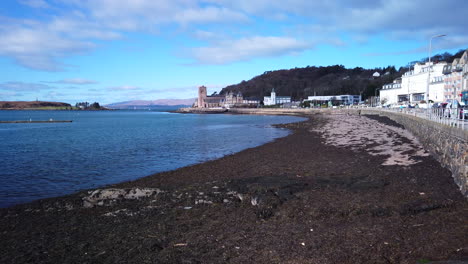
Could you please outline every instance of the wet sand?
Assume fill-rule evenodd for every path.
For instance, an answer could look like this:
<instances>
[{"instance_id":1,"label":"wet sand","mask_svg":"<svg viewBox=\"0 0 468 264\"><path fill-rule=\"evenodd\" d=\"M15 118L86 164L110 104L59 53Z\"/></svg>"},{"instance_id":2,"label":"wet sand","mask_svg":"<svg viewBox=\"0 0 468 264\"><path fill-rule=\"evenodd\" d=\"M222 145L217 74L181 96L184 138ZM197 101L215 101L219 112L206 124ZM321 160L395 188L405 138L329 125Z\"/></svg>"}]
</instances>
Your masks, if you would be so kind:
<instances>
[{"instance_id":1,"label":"wet sand","mask_svg":"<svg viewBox=\"0 0 468 264\"><path fill-rule=\"evenodd\" d=\"M213 161L154 175L138 180L58 198L47 199L6 209L0 209L0 263L424 263L443 260L468 260L468 204L451 178L450 172L424 151L417 141L400 125L386 118L375 116L313 115L309 121L281 126L293 130L292 134L273 142Z\"/></svg>"}]
</instances>

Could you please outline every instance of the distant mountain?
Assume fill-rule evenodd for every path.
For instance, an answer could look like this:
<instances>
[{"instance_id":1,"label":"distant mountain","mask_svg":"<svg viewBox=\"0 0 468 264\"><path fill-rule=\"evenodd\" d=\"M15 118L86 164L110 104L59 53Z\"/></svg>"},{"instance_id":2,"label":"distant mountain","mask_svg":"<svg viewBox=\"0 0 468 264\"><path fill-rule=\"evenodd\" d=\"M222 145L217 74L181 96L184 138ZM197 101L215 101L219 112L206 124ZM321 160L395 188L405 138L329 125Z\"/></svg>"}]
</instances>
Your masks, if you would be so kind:
<instances>
[{"instance_id":1,"label":"distant mountain","mask_svg":"<svg viewBox=\"0 0 468 264\"><path fill-rule=\"evenodd\" d=\"M147 108L149 108L161 106L190 106L195 102L196 98L192 98L188 99L169 99L147 100L138 100L119 102L106 105L106 107L116 109Z\"/></svg>"}]
</instances>

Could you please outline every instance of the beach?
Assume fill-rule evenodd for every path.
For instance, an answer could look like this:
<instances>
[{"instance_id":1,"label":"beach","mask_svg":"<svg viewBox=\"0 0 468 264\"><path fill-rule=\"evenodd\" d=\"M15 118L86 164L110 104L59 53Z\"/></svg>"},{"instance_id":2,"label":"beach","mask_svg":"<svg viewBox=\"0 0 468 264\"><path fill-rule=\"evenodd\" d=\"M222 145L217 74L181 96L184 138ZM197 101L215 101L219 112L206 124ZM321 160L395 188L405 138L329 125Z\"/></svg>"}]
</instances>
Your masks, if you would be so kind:
<instances>
[{"instance_id":1,"label":"beach","mask_svg":"<svg viewBox=\"0 0 468 264\"><path fill-rule=\"evenodd\" d=\"M433 261L468 261L467 233L468 204L451 177L451 173L425 151L414 137L401 126L388 118L377 116L310 114L307 121L279 126L292 131L290 135L266 144L215 160L149 176L141 179L56 198L51 198L0 210L0 263L6 263L429 263Z\"/></svg>"}]
</instances>

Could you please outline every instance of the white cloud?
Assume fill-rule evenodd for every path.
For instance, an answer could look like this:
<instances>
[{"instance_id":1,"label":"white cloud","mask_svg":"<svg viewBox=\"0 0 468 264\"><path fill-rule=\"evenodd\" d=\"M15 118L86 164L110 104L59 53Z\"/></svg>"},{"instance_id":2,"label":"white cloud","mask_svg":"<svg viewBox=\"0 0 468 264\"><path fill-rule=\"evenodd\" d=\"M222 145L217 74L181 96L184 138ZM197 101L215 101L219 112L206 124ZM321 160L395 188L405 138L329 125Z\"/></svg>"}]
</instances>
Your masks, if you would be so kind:
<instances>
[{"instance_id":1,"label":"white cloud","mask_svg":"<svg viewBox=\"0 0 468 264\"><path fill-rule=\"evenodd\" d=\"M84 79L80 78L71 78L69 79L65 79L57 81L49 82L46 83L50 83L67 84L79 85L94 84L98 83L98 82L91 80Z\"/></svg>"},{"instance_id":2,"label":"white cloud","mask_svg":"<svg viewBox=\"0 0 468 264\"><path fill-rule=\"evenodd\" d=\"M257 37L244 38L231 41L224 41L213 46L207 47L201 47L192 49L192 55L197 64L224 64L232 62L249 60L256 57L263 57L278 56L298 53L310 48L312 44L292 38L286 37L269 37L255 36Z\"/></svg>"},{"instance_id":3,"label":"white cloud","mask_svg":"<svg viewBox=\"0 0 468 264\"><path fill-rule=\"evenodd\" d=\"M64 69L64 65L59 62L59 59L72 54L78 54L89 50L95 47L94 43L87 41L73 40L55 32L46 30L36 25L31 26L25 22L21 24L12 26L8 28L0 28L0 55L11 57L19 64L29 68L48 71L55 71Z\"/></svg>"},{"instance_id":4,"label":"white cloud","mask_svg":"<svg viewBox=\"0 0 468 264\"><path fill-rule=\"evenodd\" d=\"M127 32L141 32L150 33L171 31L169 34L189 34L202 41L211 41L210 46L193 49L192 57L199 63L219 64L248 59L258 56L275 56L301 51L309 47L311 43L322 43L341 46L345 44L341 38L344 31L351 41L361 43L377 33L391 39L407 39L425 41L432 35L442 33L449 35L445 44L450 48L462 47L468 33L468 21L465 17L468 12L468 2L456 0L415 0L411 1L389 0L384 1L374 0L332 0L326 1L290 0L286 3L281 1L257 0L138 0L128 1L106 0L18 0L26 7L34 8L34 14L41 14L32 19L16 19L0 16L0 56L7 56L22 66L38 70L53 71L63 70L68 67L62 63L64 58L92 51L97 47L96 41L107 41L125 38ZM254 35L285 35L284 29L290 28L288 37L280 37L268 40L264 37L244 37ZM282 27L272 29L265 25L274 20L281 19ZM231 39L238 38L232 42L211 43L217 39ZM303 39L307 39L307 43L297 40L299 35ZM304 29L299 29L298 23L305 24ZM254 23L265 19L266 23Z\"/></svg>"}]
</instances>

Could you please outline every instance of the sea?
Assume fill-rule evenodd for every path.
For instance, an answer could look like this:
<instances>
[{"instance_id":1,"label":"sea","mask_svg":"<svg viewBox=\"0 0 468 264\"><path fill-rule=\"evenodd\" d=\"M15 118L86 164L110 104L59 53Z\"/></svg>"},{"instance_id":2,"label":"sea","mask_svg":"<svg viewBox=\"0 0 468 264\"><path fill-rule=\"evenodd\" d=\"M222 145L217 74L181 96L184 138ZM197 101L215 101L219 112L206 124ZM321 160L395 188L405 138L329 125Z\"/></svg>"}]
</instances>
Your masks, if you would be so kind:
<instances>
[{"instance_id":1,"label":"sea","mask_svg":"<svg viewBox=\"0 0 468 264\"><path fill-rule=\"evenodd\" d=\"M78 191L136 179L153 174L215 159L266 143L288 135L291 131L281 128L276 128L271 125L303 121L301 117L281 116L239 115L215 114L208 115L171 113L166 111L174 109L162 109L158 110L74 111L0 111L0 120L73 120L69 123L0 123L0 208L44 198L61 196Z\"/></svg>"}]
</instances>

